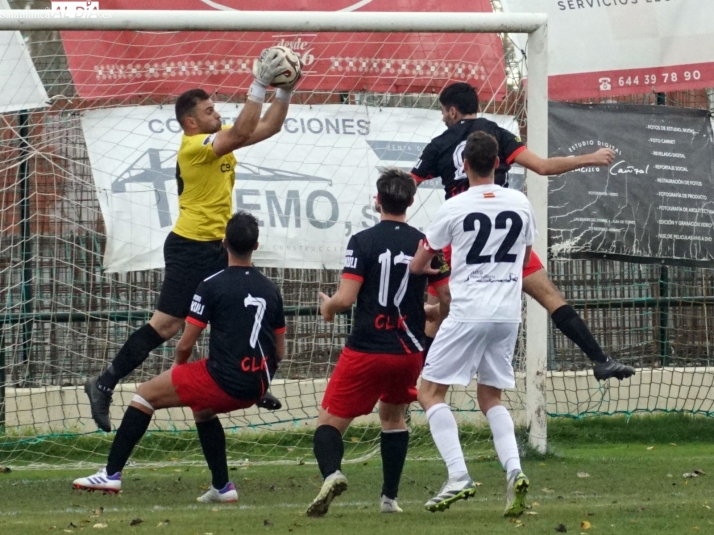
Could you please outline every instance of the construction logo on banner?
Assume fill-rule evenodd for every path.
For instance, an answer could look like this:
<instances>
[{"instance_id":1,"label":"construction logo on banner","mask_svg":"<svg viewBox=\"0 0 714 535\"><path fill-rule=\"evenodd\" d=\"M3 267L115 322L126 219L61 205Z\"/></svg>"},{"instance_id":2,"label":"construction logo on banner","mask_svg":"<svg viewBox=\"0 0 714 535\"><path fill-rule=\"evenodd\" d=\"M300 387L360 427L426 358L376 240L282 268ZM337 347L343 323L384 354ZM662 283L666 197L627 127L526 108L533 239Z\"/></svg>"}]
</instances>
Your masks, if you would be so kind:
<instances>
[{"instance_id":1,"label":"construction logo on banner","mask_svg":"<svg viewBox=\"0 0 714 535\"><path fill-rule=\"evenodd\" d=\"M352 234L376 224L380 217L373 209L377 178L383 167L394 166L410 171L425 145L444 130L440 112L435 110L336 105L304 106L292 105L281 132L272 138L235 152L238 161L232 209L251 211L260 221L260 247L253 257L258 266L273 267L341 269L344 249ZM178 199L175 175L176 157L182 134L171 107L142 106L138 107L91 110L82 115L82 123L107 234L104 266L107 271L129 271L163 267L163 242L178 218ZM408 211L409 223L423 230L443 201L444 194L439 180L434 179L420 184L414 205ZM233 104L218 104L217 108L226 124L233 123L241 108ZM505 115L487 117L518 134L517 121Z\"/></svg>"}]
</instances>

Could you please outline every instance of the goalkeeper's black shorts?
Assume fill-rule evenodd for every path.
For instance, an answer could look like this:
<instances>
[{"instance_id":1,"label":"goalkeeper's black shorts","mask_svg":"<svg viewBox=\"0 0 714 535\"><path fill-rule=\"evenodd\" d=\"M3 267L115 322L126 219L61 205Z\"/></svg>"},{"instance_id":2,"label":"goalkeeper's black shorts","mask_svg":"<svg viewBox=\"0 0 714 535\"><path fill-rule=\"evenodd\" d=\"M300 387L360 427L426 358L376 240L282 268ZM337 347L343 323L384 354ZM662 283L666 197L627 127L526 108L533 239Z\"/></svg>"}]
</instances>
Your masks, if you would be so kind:
<instances>
[{"instance_id":1,"label":"goalkeeper's black shorts","mask_svg":"<svg viewBox=\"0 0 714 535\"><path fill-rule=\"evenodd\" d=\"M187 316L193 296L198 286L203 280L227 267L227 253L222 244L222 240L208 241L204 242L188 239L171 232L166 238L164 248L165 272L157 307L158 311L183 319Z\"/></svg>"}]
</instances>

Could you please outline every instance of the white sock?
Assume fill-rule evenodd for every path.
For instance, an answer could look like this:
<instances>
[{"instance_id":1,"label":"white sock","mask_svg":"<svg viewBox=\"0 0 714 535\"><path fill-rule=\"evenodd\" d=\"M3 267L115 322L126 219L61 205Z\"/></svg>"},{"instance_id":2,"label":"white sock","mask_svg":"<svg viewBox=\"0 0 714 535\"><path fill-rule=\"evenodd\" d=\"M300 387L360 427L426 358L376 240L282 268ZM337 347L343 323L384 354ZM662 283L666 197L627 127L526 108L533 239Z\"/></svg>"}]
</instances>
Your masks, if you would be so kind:
<instances>
[{"instance_id":1,"label":"white sock","mask_svg":"<svg viewBox=\"0 0 714 535\"><path fill-rule=\"evenodd\" d=\"M507 409L502 405L496 405L490 409L486 415L493 435L494 445L500 461L508 475L514 470L521 470L520 459L515 434L514 423Z\"/></svg>"},{"instance_id":2,"label":"white sock","mask_svg":"<svg viewBox=\"0 0 714 535\"><path fill-rule=\"evenodd\" d=\"M444 403L440 403L433 406L426 411L426 415L434 441L447 467L450 480L460 479L464 476L468 476L468 473L459 440L457 423L448 405Z\"/></svg>"}]
</instances>

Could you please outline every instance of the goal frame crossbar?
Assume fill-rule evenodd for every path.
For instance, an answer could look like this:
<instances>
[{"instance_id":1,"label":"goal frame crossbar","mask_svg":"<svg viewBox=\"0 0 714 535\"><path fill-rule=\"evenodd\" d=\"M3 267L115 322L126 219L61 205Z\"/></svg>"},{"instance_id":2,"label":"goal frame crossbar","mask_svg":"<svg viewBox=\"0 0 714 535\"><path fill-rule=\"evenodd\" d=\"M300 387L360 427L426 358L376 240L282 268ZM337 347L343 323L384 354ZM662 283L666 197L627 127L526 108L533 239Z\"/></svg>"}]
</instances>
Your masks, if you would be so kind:
<instances>
[{"instance_id":1,"label":"goal frame crossbar","mask_svg":"<svg viewBox=\"0 0 714 535\"><path fill-rule=\"evenodd\" d=\"M0 31L65 30L102 31L279 31L340 32L513 33L529 34L526 61L527 68L528 144L530 151L544 158L548 156L548 76L548 19L546 14L487 13L337 12L274 11L270 12L219 11L101 10L82 17L72 17L48 10L0 10ZM548 316L546 311L528 297L526 312L526 408L530 446L544 454L547 446L546 403L546 377ZM548 190L547 179L529 171L526 177L528 195L534 208L539 233L532 249L543 258L547 258Z\"/></svg>"}]
</instances>

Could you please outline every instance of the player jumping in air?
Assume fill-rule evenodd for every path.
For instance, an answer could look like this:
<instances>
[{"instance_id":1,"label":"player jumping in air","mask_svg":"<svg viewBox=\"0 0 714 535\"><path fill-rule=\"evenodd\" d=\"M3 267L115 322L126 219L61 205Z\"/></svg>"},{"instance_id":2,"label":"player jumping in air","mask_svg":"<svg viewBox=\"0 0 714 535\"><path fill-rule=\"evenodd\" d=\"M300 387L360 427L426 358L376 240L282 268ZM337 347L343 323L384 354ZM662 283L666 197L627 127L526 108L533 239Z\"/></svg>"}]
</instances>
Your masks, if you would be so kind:
<instances>
[{"instance_id":1,"label":"player jumping in air","mask_svg":"<svg viewBox=\"0 0 714 535\"><path fill-rule=\"evenodd\" d=\"M507 173L514 162L543 176L556 175L587 166L607 166L613 161L614 153L611 149L601 149L593 153L572 157L541 158L529 150L516 136L489 120L477 117L479 103L476 89L467 83L458 82L445 87L439 96L443 121L449 129L431 141L424 149L420 159L412 170L412 176L419 182L440 176L448 200L470 188L464 165L464 148L470 133L479 131L490 134L497 140L499 148L499 164L495 172L495 185L508 187ZM570 339L595 363L594 374L599 381L613 377L622 380L635 374L634 368L622 364L605 355L590 331L572 306L567 303L560 292L550 280L539 258L533 252L530 262L523 270L523 291L532 297L547 310L557 328ZM427 325L427 333L433 337L438 325ZM448 262L450 254L448 248L444 253Z\"/></svg>"},{"instance_id":2,"label":"player jumping in air","mask_svg":"<svg viewBox=\"0 0 714 535\"><path fill-rule=\"evenodd\" d=\"M354 418L371 413L377 401L382 428L381 449L384 476L380 504L382 513L401 512L397 499L398 487L408 448L409 436L405 418L405 408L416 399L416 382L423 364L425 314L424 309L424 293L427 280L433 284L439 297L441 314L448 314L448 268L441 258L434 261L435 270L431 276L409 275L409 265L424 235L406 223L406 210L413 202L417 184L408 174L396 169L386 169L378 179L376 207L382 218L377 225L352 236L347 247L344 269L339 289L332 297L322 294L321 314L326 321L333 322L335 314L349 308L357 301L354 325L326 389L314 437L314 451L324 482L318 495L307 509L307 516L318 517L326 515L332 500L347 489L347 479L340 469L344 451L342 436Z\"/></svg>"},{"instance_id":3,"label":"player jumping in air","mask_svg":"<svg viewBox=\"0 0 714 535\"><path fill-rule=\"evenodd\" d=\"M475 495L475 486L467 470L459 440L457 423L445 399L449 386L456 384L467 386L478 373L477 401L490 426L497 454L507 474L507 497L506 516L518 516L523 512L529 482L521 469L513 422L508 411L501 403L502 390L515 388L515 376L511 363L521 319L521 300L523 269L529 263L535 233L535 220L529 200L520 192L506 189L494 184L494 172L499 165L498 144L493 136L475 131L468 136L463 153L464 167L471 187L460 195L449 199L440 207L426 232L427 240L417 253L409 270L416 274L424 274L437 251L452 246L451 307L449 315L443 322L429 351L422 375L418 398L426 413L432 436L448 469L448 479L437 495L425 503L426 509L433 512L446 510L453 502Z\"/></svg>"},{"instance_id":4,"label":"player jumping in air","mask_svg":"<svg viewBox=\"0 0 714 535\"><path fill-rule=\"evenodd\" d=\"M227 266L227 255L222 245L226 224L232 213L232 193L235 177L236 160L232 151L260 142L279 132L287 113L293 86L277 90L275 100L261 119L260 114L268 85L281 70L281 56L267 48L255 63L253 72L255 79L249 90L247 99L234 125L222 127L221 118L208 94L201 89L188 90L178 97L175 105L176 117L183 130L182 142L178 152L176 176L179 196L179 217L172 232L167 236L164 246L165 272L156 310L148 323L131 334L105 372L88 380L84 387L90 401L92 417L99 428L107 432L111 430L109 411L112 393L117 383L143 363L152 351L177 334L182 328L198 283ZM272 409L279 408L279 403L272 397L261 402L260 406Z\"/></svg>"},{"instance_id":5,"label":"player jumping in air","mask_svg":"<svg viewBox=\"0 0 714 535\"><path fill-rule=\"evenodd\" d=\"M238 212L228 222L225 232L224 245L228 253L228 267L201 282L192 297L185 330L176 348L176 359L173 367L152 380L141 384L125 413L110 450L106 467L92 476L76 479L73 484L76 489L115 492L121 491L121 474L133 449L145 433L155 410L174 407L190 407L193 412L201 445L212 476L212 487L197 501L204 502L234 502L238 500L237 490L229 480L225 444L225 434L217 415L253 406L267 391L271 378L284 354L285 338L285 323L282 298L277 287L251 264L252 253L258 246L258 220L247 212ZM211 325L208 358L188 363L195 342L209 323Z\"/></svg>"}]
</instances>

